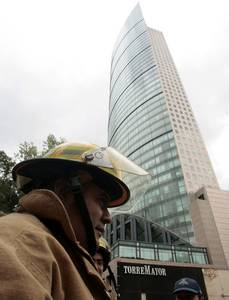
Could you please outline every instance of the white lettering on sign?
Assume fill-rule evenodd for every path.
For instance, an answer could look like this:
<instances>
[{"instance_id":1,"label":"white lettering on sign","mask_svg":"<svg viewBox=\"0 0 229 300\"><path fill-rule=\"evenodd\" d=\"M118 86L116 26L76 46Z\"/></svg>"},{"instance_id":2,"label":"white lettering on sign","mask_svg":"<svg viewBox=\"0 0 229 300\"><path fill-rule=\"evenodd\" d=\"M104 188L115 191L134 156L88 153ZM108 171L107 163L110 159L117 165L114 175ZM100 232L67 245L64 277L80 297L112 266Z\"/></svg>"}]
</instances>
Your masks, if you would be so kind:
<instances>
[{"instance_id":1,"label":"white lettering on sign","mask_svg":"<svg viewBox=\"0 0 229 300\"><path fill-rule=\"evenodd\" d=\"M150 265L137 266L123 265L124 270L124 274L142 275L146 275L161 276L167 276L165 268L155 267L154 267Z\"/></svg>"}]
</instances>

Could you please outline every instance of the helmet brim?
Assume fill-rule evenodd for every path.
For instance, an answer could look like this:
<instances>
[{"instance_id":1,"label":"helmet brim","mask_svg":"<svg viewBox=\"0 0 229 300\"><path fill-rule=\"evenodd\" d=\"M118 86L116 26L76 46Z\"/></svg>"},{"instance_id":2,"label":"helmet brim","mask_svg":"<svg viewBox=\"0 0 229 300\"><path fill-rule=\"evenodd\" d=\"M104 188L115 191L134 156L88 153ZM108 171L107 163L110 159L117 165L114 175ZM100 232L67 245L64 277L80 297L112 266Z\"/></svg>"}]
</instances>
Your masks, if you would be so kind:
<instances>
[{"instance_id":1,"label":"helmet brim","mask_svg":"<svg viewBox=\"0 0 229 300\"><path fill-rule=\"evenodd\" d=\"M116 207L125 204L128 200L130 196L129 188L120 180L116 177L110 174L95 166L82 163L77 161L69 160L58 158L35 158L18 163L13 169L12 172L13 180L16 181L18 176L22 176L31 179L27 184L24 185L20 188L25 194L33 188L33 181L37 179L47 180L60 178L61 177L71 177L77 174L77 170L83 170L88 172L92 177L94 182L100 187L107 192L111 199L108 207Z\"/></svg>"}]
</instances>

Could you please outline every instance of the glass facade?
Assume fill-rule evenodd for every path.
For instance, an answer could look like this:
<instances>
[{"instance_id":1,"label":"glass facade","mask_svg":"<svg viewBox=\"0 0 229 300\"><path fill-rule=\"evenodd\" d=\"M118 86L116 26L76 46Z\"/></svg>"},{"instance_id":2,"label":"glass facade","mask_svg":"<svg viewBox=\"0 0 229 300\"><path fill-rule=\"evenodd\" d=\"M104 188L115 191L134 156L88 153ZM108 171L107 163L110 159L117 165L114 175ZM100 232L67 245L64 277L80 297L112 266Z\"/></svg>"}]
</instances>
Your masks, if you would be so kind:
<instances>
[{"instance_id":1,"label":"glass facade","mask_svg":"<svg viewBox=\"0 0 229 300\"><path fill-rule=\"evenodd\" d=\"M171 100L166 89L171 85L164 80L164 68L175 69L161 32L149 29L146 25L138 4L127 20L118 38L113 51L111 66L108 138L108 143L151 173L152 179L145 193L141 194L141 199L135 197L135 192L139 185L136 181L130 182L128 178L124 178L130 187L132 196L128 208L128 213L133 213L166 227L190 242L194 242L194 236L190 214L188 192L195 188L195 182L188 179L186 172L185 155L181 155L183 150L179 140L183 141L182 134L192 136L187 132L177 132L170 108ZM203 165L210 170L208 184L217 185L215 177L209 162L202 160ZM172 85L177 85L183 94L183 88L181 83L177 83L178 74L173 74ZM191 139L199 145L203 143L198 133ZM184 103L188 107L187 101L181 95ZM169 256L165 250L162 258ZM198 172L196 183L200 184ZM204 160L208 157L204 151ZM120 207L121 211L125 211L125 207ZM187 145L189 153L191 148Z\"/></svg>"},{"instance_id":2,"label":"glass facade","mask_svg":"<svg viewBox=\"0 0 229 300\"><path fill-rule=\"evenodd\" d=\"M120 150L124 154L150 172L153 176L150 188L147 192L142 200L138 201L137 205L133 204L132 212L166 226L187 239L192 236L190 217L188 221L187 199L183 176L169 116L157 66L151 48L150 37L139 7L137 7L134 12L135 20L131 19L128 23L118 41L118 45L114 52L112 61L111 72L110 101L109 134L109 144ZM138 200L131 197L133 202ZM131 184L134 186L135 182Z\"/></svg>"}]
</instances>

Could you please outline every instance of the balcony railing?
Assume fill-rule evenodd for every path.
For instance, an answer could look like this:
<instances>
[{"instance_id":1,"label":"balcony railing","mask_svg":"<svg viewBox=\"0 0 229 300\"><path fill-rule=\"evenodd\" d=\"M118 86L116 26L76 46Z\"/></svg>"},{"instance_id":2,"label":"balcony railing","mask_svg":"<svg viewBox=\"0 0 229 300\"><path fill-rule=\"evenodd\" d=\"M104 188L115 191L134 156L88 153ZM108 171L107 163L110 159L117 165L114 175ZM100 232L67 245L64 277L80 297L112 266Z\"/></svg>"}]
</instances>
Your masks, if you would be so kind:
<instances>
[{"instance_id":1,"label":"balcony railing","mask_svg":"<svg viewBox=\"0 0 229 300\"><path fill-rule=\"evenodd\" d=\"M112 250L112 258L120 257L140 259L148 259L158 261L166 261L182 263L203 264L210 264L208 256L207 249L202 247L188 247L184 246L164 245L149 243L145 243L129 241L125 241L119 240L113 245Z\"/></svg>"}]
</instances>

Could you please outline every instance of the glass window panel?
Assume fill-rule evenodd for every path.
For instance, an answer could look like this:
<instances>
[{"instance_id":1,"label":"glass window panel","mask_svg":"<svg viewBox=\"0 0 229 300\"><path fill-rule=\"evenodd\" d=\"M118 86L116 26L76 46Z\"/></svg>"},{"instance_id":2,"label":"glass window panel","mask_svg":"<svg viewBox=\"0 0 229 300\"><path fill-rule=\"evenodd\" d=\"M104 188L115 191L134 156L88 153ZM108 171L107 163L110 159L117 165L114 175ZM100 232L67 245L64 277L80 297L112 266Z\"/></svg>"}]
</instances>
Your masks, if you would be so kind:
<instances>
[{"instance_id":1,"label":"glass window panel","mask_svg":"<svg viewBox=\"0 0 229 300\"><path fill-rule=\"evenodd\" d=\"M173 261L172 254L171 250L167 249L169 250L165 249L158 249L159 255L159 260L164 261Z\"/></svg>"},{"instance_id":2,"label":"glass window panel","mask_svg":"<svg viewBox=\"0 0 229 300\"><path fill-rule=\"evenodd\" d=\"M190 263L190 259L189 255L187 251L176 251L176 261L179 262Z\"/></svg>"},{"instance_id":3,"label":"glass window panel","mask_svg":"<svg viewBox=\"0 0 229 300\"><path fill-rule=\"evenodd\" d=\"M144 223L142 222L136 221L136 228L137 240L140 241L145 241L145 230Z\"/></svg>"},{"instance_id":4,"label":"glass window panel","mask_svg":"<svg viewBox=\"0 0 229 300\"><path fill-rule=\"evenodd\" d=\"M119 240L120 238L120 228L117 228L116 235L116 240Z\"/></svg>"},{"instance_id":5,"label":"glass window panel","mask_svg":"<svg viewBox=\"0 0 229 300\"><path fill-rule=\"evenodd\" d=\"M136 258L136 248L125 246L120 246L120 257L125 257Z\"/></svg>"},{"instance_id":6,"label":"glass window panel","mask_svg":"<svg viewBox=\"0 0 229 300\"><path fill-rule=\"evenodd\" d=\"M118 254L119 250L118 252L119 248L117 245L113 250L113 252L112 250L113 256L114 258L119 256L119 252Z\"/></svg>"},{"instance_id":7,"label":"glass window panel","mask_svg":"<svg viewBox=\"0 0 229 300\"><path fill-rule=\"evenodd\" d=\"M192 252L192 255L193 263L202 264L206 264L205 256L204 253L198 253Z\"/></svg>"},{"instance_id":8,"label":"glass window panel","mask_svg":"<svg viewBox=\"0 0 229 300\"><path fill-rule=\"evenodd\" d=\"M129 222L125 224L125 240L131 240L131 222Z\"/></svg>"},{"instance_id":9,"label":"glass window panel","mask_svg":"<svg viewBox=\"0 0 229 300\"><path fill-rule=\"evenodd\" d=\"M141 248L140 251L141 258L147 259L151 259L156 260L156 258L155 254L154 249L145 248Z\"/></svg>"}]
</instances>

